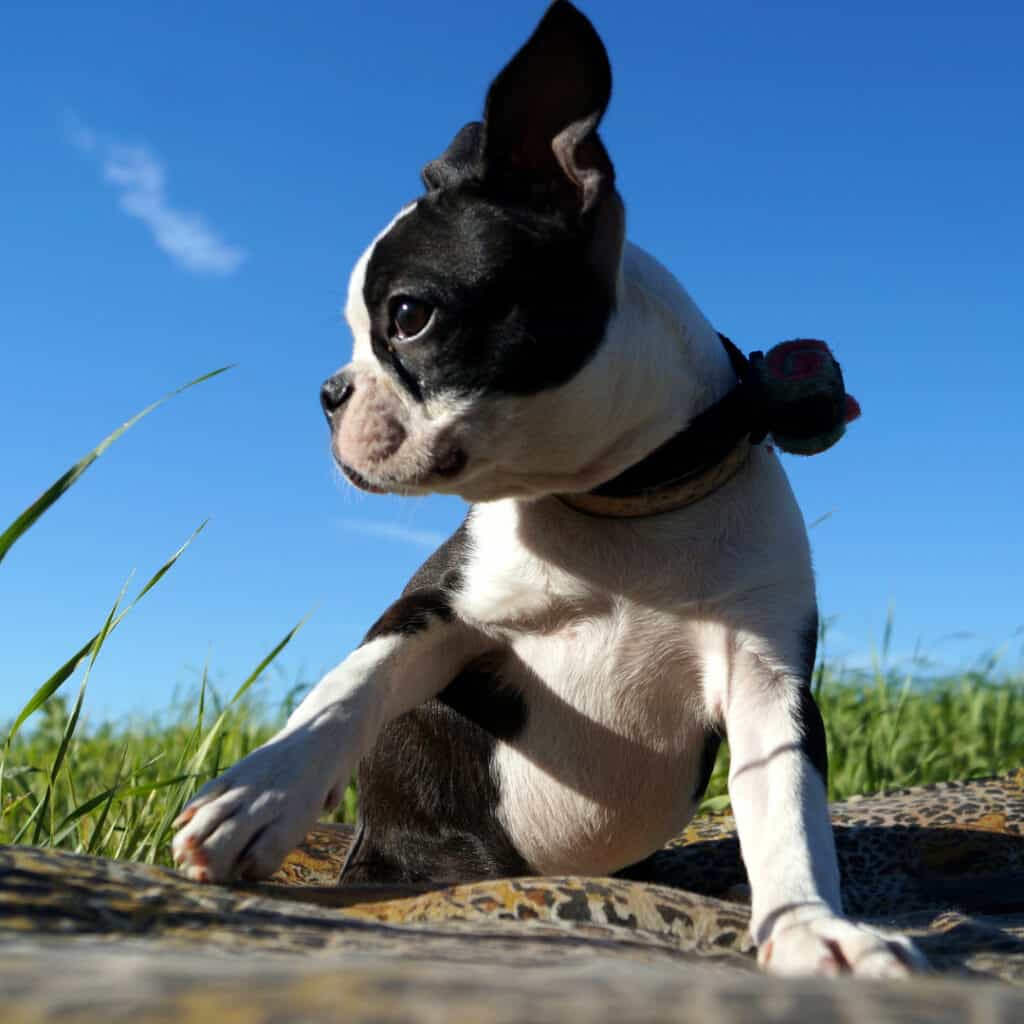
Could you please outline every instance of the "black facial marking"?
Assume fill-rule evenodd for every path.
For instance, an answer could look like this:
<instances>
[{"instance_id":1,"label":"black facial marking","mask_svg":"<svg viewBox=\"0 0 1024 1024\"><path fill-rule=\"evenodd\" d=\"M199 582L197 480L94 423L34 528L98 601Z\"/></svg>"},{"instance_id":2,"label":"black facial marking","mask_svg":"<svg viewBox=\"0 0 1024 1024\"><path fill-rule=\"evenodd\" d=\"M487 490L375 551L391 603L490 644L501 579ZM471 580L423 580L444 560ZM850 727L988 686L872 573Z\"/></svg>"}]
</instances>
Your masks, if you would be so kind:
<instances>
[{"instance_id":1,"label":"black facial marking","mask_svg":"<svg viewBox=\"0 0 1024 1024\"><path fill-rule=\"evenodd\" d=\"M575 376L598 349L613 308L614 280L591 259L590 233L566 224L562 218L523 207L503 205L485 196L481 188L471 183L455 189L447 189L427 194L378 241L367 264L363 295L371 319L371 347L380 362L417 401L443 391L522 395L556 387ZM434 308L434 318L424 336L409 344L395 344L391 337L394 302L407 295Z\"/></svg>"},{"instance_id":2,"label":"black facial marking","mask_svg":"<svg viewBox=\"0 0 1024 1024\"><path fill-rule=\"evenodd\" d=\"M802 668L803 682L799 689L795 717L799 732L800 747L817 771L826 787L828 778L827 740L821 713L813 697L811 685L816 654L818 630L818 616L815 610L805 627L802 636L804 655Z\"/></svg>"},{"instance_id":3,"label":"black facial marking","mask_svg":"<svg viewBox=\"0 0 1024 1024\"><path fill-rule=\"evenodd\" d=\"M379 361L417 401L447 389L462 394L531 394L566 383L587 363L602 340L611 311L622 242L623 218L612 164L597 131L611 97L611 68L603 43L588 19L567 0L552 3L531 36L493 81L486 95L484 120L465 125L442 156L425 167L421 175L428 192L376 244L367 263L363 295L371 320L371 346ZM408 346L396 341L395 310L408 298L434 311L428 327Z\"/></svg>"},{"instance_id":4,"label":"black facial marking","mask_svg":"<svg viewBox=\"0 0 1024 1024\"><path fill-rule=\"evenodd\" d=\"M424 396L418 379L415 373L411 372L403 362L396 347L388 336L388 326L383 326L379 334L376 330L371 333L371 347L380 363L391 370L393 376L417 402L421 402Z\"/></svg>"}]
</instances>

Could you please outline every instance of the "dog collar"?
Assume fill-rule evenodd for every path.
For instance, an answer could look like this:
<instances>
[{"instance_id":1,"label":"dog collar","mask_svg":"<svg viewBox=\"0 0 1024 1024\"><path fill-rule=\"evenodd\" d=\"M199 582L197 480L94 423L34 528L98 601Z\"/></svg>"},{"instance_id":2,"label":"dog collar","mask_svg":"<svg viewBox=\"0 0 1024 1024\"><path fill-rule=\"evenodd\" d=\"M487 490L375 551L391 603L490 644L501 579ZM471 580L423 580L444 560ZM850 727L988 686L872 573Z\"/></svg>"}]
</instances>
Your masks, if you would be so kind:
<instances>
[{"instance_id":1,"label":"dog collar","mask_svg":"<svg viewBox=\"0 0 1024 1024\"><path fill-rule=\"evenodd\" d=\"M844 434L846 424L860 416L859 404L846 392L840 366L824 341L799 339L777 345L766 354L759 351L747 358L726 336L719 334L738 381L725 396L697 415L689 425L635 465L588 493L559 495L561 502L588 515L623 518L657 515L691 505L723 486L746 464L752 449L770 435L775 446L792 454L814 455L834 445Z\"/></svg>"},{"instance_id":2,"label":"dog collar","mask_svg":"<svg viewBox=\"0 0 1024 1024\"><path fill-rule=\"evenodd\" d=\"M587 493L558 495L561 502L576 510L594 516L617 518L635 518L651 516L679 509L695 503L723 486L744 466L754 445L745 440L738 444L721 460L703 472L688 476L684 479L630 495L626 494L615 496L603 494L600 488Z\"/></svg>"}]
</instances>

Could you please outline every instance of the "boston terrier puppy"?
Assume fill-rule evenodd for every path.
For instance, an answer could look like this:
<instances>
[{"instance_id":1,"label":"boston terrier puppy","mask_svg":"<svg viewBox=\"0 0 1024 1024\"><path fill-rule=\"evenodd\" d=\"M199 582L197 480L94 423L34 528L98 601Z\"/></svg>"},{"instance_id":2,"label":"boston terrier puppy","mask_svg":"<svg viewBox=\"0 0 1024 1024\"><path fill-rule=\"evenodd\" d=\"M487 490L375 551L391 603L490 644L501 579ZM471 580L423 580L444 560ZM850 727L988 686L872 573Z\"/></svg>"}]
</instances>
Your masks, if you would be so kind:
<instances>
[{"instance_id":1,"label":"boston terrier puppy","mask_svg":"<svg viewBox=\"0 0 1024 1024\"><path fill-rule=\"evenodd\" d=\"M752 894L752 931L762 965L775 972L902 976L924 963L910 942L845 919L827 803L825 733L810 688L817 633L815 589L804 523L776 453L739 410L744 359L714 330L669 271L625 239L625 211L598 128L612 93L609 59L593 26L571 3L558 0L487 92L483 121L464 126L445 153L422 171L426 193L402 209L359 259L351 275L346 316L354 337L353 360L321 388L335 460L352 485L376 493L460 495L472 504L461 528L431 556L354 652L321 680L273 739L199 791L177 820L172 853L190 879L213 882L270 875L325 809L336 805L358 764L359 827L341 883L438 883L530 874L611 874L638 865L683 828L698 807L723 736L731 750L729 790Z\"/></svg>"}]
</instances>

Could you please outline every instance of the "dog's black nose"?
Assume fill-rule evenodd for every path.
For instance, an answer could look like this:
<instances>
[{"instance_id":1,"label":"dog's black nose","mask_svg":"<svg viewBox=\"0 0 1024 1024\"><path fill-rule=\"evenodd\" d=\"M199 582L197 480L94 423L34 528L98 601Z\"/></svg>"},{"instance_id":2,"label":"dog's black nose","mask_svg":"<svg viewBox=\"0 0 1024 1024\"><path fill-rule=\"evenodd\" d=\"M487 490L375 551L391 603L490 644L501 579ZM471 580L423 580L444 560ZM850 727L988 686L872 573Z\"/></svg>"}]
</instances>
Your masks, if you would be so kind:
<instances>
[{"instance_id":1,"label":"dog's black nose","mask_svg":"<svg viewBox=\"0 0 1024 1024\"><path fill-rule=\"evenodd\" d=\"M320 390L320 404L329 422L334 414L348 399L354 390L353 384L344 370L325 380Z\"/></svg>"}]
</instances>

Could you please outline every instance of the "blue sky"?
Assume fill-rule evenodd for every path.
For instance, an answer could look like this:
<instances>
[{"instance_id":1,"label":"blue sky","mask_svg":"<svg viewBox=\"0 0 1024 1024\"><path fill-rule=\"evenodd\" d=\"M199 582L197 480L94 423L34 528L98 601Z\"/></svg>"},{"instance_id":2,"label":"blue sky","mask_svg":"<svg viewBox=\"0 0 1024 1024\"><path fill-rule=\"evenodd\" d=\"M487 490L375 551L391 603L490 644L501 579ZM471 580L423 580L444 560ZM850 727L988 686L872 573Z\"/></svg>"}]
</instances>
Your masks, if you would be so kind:
<instances>
[{"instance_id":1,"label":"blue sky","mask_svg":"<svg viewBox=\"0 0 1024 1024\"><path fill-rule=\"evenodd\" d=\"M238 368L165 406L120 441L0 566L0 719L7 717L100 623L131 569L141 583L207 516L211 525L112 638L94 672L87 706L93 718L161 708L209 662L214 679L231 688L303 614L315 612L265 687L271 697L339 661L463 512L457 499L404 500L356 494L334 475L316 394L321 380L347 359L350 341L340 315L349 268L370 239L419 188L418 172L480 108L488 81L530 31L544 4L393 3L17 4L5 13L1 108L0 375L0 524L9 521L60 473L123 420L171 387L227 362ZM713 323L749 350L795 336L824 336L836 351L865 416L834 451L787 465L808 521L833 513L812 531L823 613L835 617L831 649L855 665L871 655L892 605L897 658L920 649L953 667L1003 648L1009 666L1020 666L1024 640L1021 441L1024 248L1023 7L1014 3L698 4L585 2L612 55L616 90L604 131L629 211L630 235L678 273Z\"/></svg>"}]
</instances>

